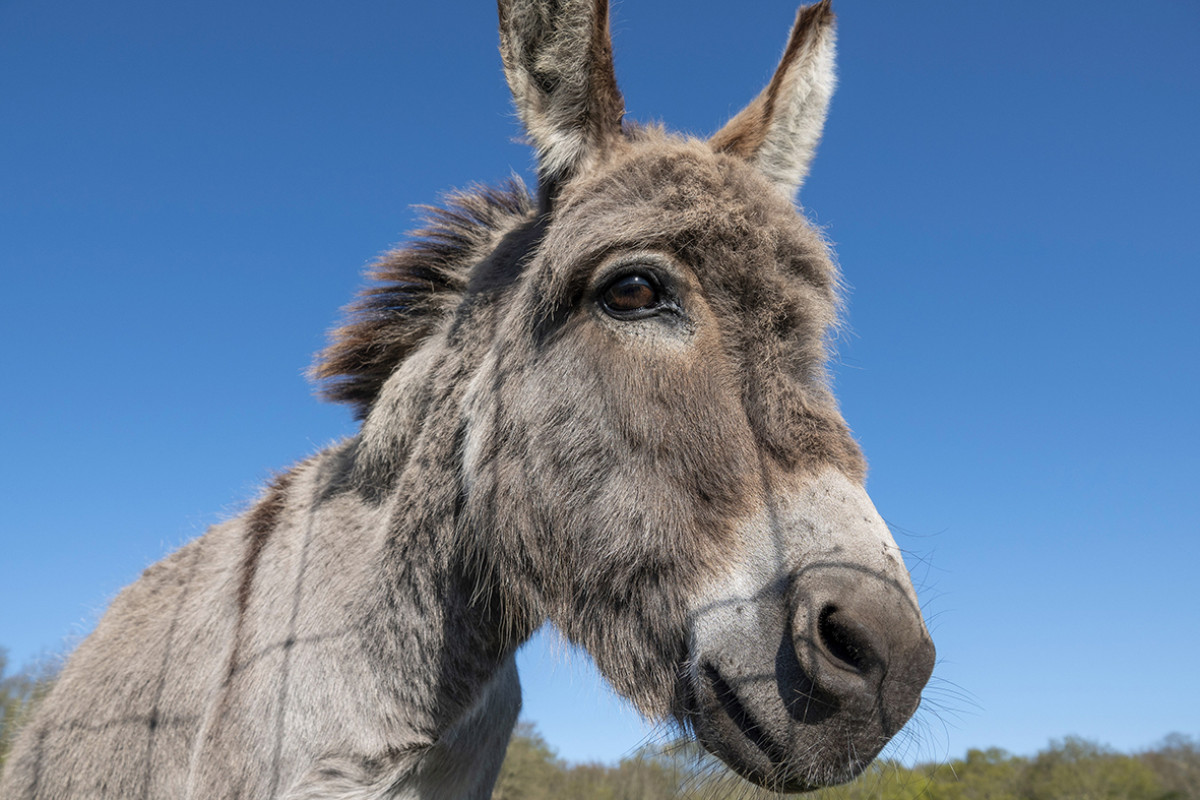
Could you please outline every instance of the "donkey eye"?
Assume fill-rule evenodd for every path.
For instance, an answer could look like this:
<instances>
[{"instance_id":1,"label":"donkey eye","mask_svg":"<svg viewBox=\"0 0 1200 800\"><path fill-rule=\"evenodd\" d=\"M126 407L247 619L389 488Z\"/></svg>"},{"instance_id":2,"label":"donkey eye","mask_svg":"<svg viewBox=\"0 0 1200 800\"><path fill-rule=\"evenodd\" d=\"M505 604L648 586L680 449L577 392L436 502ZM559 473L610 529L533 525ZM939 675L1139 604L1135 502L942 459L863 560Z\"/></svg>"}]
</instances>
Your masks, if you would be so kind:
<instances>
[{"instance_id":1,"label":"donkey eye","mask_svg":"<svg viewBox=\"0 0 1200 800\"><path fill-rule=\"evenodd\" d=\"M608 285L601 297L601 304L607 313L618 318L627 318L640 316L639 312L651 311L660 305L660 294L655 282L645 275L636 273L621 276Z\"/></svg>"}]
</instances>

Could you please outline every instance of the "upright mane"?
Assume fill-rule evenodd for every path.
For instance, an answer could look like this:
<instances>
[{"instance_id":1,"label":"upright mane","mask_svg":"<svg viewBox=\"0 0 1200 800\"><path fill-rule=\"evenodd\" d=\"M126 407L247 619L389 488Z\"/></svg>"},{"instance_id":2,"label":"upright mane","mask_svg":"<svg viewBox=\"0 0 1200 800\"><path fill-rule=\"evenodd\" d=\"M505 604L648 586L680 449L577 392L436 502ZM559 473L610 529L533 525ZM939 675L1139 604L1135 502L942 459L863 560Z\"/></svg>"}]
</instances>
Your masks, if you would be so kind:
<instances>
[{"instance_id":1,"label":"upright mane","mask_svg":"<svg viewBox=\"0 0 1200 800\"><path fill-rule=\"evenodd\" d=\"M330 344L317 356L309 376L321 383L320 394L325 399L350 404L357 418L364 418L385 382L409 353L436 329L463 297L473 265L494 247L499 238L532 215L537 203L519 177L513 177L498 187L478 186L446 197L443 207L422 206L424 228L411 233L409 241L385 254L368 269L367 277L372 281L344 311L344 321L330 333Z\"/></svg>"}]
</instances>

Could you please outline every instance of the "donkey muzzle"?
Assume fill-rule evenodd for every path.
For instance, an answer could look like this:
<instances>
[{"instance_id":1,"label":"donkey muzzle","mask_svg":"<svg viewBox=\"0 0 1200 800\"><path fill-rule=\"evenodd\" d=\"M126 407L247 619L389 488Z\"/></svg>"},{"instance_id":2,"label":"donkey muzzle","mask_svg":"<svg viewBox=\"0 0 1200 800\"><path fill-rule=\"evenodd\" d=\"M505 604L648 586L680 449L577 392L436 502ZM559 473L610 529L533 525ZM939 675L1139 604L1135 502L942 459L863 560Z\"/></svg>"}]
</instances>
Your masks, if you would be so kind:
<instances>
[{"instance_id":1,"label":"donkey muzzle","mask_svg":"<svg viewBox=\"0 0 1200 800\"><path fill-rule=\"evenodd\" d=\"M861 487L833 473L812 480L808 488L746 528L751 555L708 591L694 610L686 716L704 745L744 777L774 790L801 791L850 780L862 770L913 715L933 669L936 651L925 627L909 577L890 534Z\"/></svg>"}]
</instances>

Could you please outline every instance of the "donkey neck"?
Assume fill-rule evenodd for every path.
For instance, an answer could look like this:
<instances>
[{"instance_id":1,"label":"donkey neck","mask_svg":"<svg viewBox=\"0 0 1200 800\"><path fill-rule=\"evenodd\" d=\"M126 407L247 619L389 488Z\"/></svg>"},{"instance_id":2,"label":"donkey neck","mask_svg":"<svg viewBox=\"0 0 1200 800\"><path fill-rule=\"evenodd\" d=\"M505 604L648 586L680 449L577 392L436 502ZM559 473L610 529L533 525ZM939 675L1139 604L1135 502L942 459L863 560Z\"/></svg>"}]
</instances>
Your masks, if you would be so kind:
<instances>
[{"instance_id":1,"label":"donkey neck","mask_svg":"<svg viewBox=\"0 0 1200 800\"><path fill-rule=\"evenodd\" d=\"M417 729L435 739L479 702L482 692L538 623L501 597L483 553L484 534L469 528L464 513L465 490L460 466L464 425L461 408L466 384L478 366L487 336L476 334L451 346L444 335L431 337L389 380L358 435L326 454L337 463L316 480L317 502L352 525L366 524L364 555L371 560L372 589L363 595L359 625L365 651ZM489 309L476 309L475 315L491 317Z\"/></svg>"}]
</instances>

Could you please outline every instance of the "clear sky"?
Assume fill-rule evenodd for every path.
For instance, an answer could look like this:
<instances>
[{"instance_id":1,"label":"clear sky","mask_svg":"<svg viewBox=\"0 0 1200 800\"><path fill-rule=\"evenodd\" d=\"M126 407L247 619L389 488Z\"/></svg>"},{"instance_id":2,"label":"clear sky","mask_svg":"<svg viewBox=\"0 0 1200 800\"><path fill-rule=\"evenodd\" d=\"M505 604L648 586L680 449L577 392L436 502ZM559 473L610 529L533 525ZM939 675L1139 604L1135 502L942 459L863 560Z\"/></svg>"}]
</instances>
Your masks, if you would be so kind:
<instances>
[{"instance_id":1,"label":"clear sky","mask_svg":"<svg viewBox=\"0 0 1200 800\"><path fill-rule=\"evenodd\" d=\"M835 243L849 287L850 326L835 366L842 407L872 463L868 488L908 556L940 654L919 719L894 751L908 759L958 757L969 747L998 746L1026 754L1072 732L1126 749L1149 746L1171 731L1200 735L1200 510L1200 6L1192 2L893 3L839 0L841 85L802 203ZM492 2L203 2L0 0L0 642L19 663L85 635L109 599L147 565L246 504L271 472L354 430L347 410L316 401L302 373L372 258L416 226L415 204L434 202L444 190L531 171L500 72ZM792 3L629 0L615 4L617 67L631 116L706 135L739 109L769 79L795 9ZM539 637L521 655L527 714L565 758L614 760L638 745L644 729L597 681L585 658Z\"/></svg>"}]
</instances>

